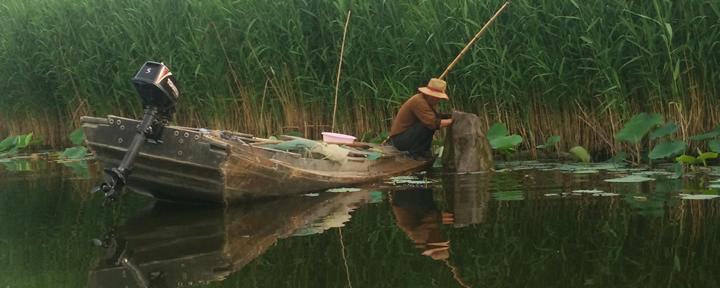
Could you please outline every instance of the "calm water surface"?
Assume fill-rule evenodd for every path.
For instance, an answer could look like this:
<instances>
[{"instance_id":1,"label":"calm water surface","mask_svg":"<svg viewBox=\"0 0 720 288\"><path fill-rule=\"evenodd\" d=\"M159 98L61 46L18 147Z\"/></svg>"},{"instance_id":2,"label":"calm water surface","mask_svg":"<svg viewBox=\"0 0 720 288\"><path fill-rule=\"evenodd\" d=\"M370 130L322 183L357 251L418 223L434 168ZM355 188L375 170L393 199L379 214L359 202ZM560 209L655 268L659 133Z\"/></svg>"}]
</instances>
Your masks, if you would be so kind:
<instances>
[{"instance_id":1,"label":"calm water surface","mask_svg":"<svg viewBox=\"0 0 720 288\"><path fill-rule=\"evenodd\" d=\"M432 183L397 184L353 192L313 194L222 209L166 204L129 193L116 206L102 207L101 200L88 193L99 180L93 162L89 169L75 164L66 166L40 161L0 164L0 287L462 287L720 287L717 269L720 263L720 200L683 200L678 194L716 194L712 176L681 180L651 175L656 180L637 183L610 183L602 180L628 175L638 171L565 171L548 169L542 165L502 171L490 176L457 176L439 175L419 176Z\"/></svg>"}]
</instances>

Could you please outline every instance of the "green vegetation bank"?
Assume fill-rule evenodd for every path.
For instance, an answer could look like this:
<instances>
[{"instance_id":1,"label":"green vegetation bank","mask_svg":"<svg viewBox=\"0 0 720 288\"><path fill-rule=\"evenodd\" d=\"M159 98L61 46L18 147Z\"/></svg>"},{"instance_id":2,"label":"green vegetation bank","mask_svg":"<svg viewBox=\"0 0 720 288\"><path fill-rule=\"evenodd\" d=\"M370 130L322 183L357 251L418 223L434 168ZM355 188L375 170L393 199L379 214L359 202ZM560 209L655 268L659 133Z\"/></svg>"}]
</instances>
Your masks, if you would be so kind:
<instances>
[{"instance_id":1,"label":"green vegetation bank","mask_svg":"<svg viewBox=\"0 0 720 288\"><path fill-rule=\"evenodd\" d=\"M332 117L335 78L346 12L352 10L340 87L337 126L341 132L357 134L385 132L397 107L430 77L437 76L504 1L445 0L382 1L156 0L5 0L0 9L0 137L33 132L51 146L67 145L65 135L78 126L79 116L113 114L139 117L142 111L129 80L146 59L168 63L180 83L183 93L176 120L177 124L246 131L263 135L296 129L310 134L329 129ZM454 108L480 114L489 127L493 122L505 122L509 130L526 138L526 148L532 148L551 135L562 135L564 149L580 144L592 151L614 150L616 131L637 112L656 112L677 123L680 139L712 129L719 120L720 48L720 2L707 0L685 1L638 1L516 0L448 77Z\"/></svg>"}]
</instances>

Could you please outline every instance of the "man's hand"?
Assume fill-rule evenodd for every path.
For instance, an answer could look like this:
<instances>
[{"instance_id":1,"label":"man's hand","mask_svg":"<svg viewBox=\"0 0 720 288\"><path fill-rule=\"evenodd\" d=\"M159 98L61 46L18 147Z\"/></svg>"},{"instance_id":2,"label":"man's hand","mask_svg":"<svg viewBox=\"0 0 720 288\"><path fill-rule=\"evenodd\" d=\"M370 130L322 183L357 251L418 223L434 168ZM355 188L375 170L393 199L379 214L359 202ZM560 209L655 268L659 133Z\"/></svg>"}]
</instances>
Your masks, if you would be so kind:
<instances>
[{"instance_id":1,"label":"man's hand","mask_svg":"<svg viewBox=\"0 0 720 288\"><path fill-rule=\"evenodd\" d=\"M452 125L453 120L451 118L449 119L442 119L440 122L440 127L448 127Z\"/></svg>"}]
</instances>

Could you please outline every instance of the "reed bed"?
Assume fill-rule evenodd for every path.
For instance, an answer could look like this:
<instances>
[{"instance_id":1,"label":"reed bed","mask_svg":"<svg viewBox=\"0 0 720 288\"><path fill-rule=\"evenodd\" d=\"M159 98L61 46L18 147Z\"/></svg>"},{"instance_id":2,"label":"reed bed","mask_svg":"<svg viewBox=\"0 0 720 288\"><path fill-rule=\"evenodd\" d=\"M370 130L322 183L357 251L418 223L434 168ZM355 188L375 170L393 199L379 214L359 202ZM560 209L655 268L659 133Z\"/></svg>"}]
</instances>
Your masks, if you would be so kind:
<instances>
[{"instance_id":1,"label":"reed bed","mask_svg":"<svg viewBox=\"0 0 720 288\"><path fill-rule=\"evenodd\" d=\"M129 0L9 0L0 5L0 123L0 136L36 129L46 135L47 145L63 145L64 133L76 126L80 115L118 114L139 117L142 109L129 80L146 59L166 62L179 80L183 93L176 119L177 124L246 131L266 136L292 130L315 134L331 124L335 77L345 16L349 8L353 16L347 37L336 124L339 132L361 135L368 131L387 131L392 117L401 103L431 77L437 76L504 1L430 0L398 1L335 1L165 0L151 1ZM720 2L707 0L695 1L583 1L517 0L510 7L448 77L454 108L480 114L488 125L499 120L526 139L524 148L530 148L549 135L562 135L564 148L579 144L595 151L611 152L619 147L612 138L624 121L639 111L655 111L679 122L683 138L710 129L720 120L717 96L720 73L715 71L720 61Z\"/></svg>"}]
</instances>

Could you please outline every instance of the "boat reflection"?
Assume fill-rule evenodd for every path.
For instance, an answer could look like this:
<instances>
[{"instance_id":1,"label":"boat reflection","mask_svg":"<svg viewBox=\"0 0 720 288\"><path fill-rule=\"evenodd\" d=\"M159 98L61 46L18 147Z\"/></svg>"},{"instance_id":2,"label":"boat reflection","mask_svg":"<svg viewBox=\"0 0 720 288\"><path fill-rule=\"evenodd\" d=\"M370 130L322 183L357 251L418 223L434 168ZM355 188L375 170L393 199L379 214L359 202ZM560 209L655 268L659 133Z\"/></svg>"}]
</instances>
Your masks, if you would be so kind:
<instances>
[{"instance_id":1,"label":"boat reflection","mask_svg":"<svg viewBox=\"0 0 720 288\"><path fill-rule=\"evenodd\" d=\"M209 282L223 280L233 272L238 271L267 250L281 238L321 233L330 228L342 226L350 217L350 212L370 201L370 191L360 191L351 193L321 193L315 197L306 196L292 197L222 209L170 205L158 202L145 213L137 217L102 239L103 253L89 275L88 287L182 287L205 284Z\"/></svg>"}]
</instances>

